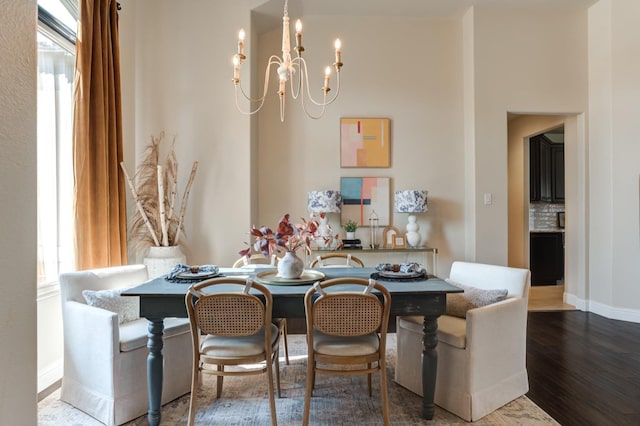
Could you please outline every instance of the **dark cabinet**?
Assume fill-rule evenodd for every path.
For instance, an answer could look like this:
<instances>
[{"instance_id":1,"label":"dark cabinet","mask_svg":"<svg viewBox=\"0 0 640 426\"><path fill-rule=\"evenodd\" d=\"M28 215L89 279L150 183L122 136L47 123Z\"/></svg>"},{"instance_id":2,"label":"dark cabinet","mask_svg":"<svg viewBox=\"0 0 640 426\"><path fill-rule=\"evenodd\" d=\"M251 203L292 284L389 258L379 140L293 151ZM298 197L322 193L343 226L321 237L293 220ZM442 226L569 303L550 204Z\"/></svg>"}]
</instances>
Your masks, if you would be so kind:
<instances>
[{"instance_id":1,"label":"dark cabinet","mask_svg":"<svg viewBox=\"0 0 640 426\"><path fill-rule=\"evenodd\" d=\"M539 135L530 139L530 201L541 201L555 203L564 203L564 144L560 143L552 143L548 138L543 135Z\"/></svg>"},{"instance_id":2,"label":"dark cabinet","mask_svg":"<svg viewBox=\"0 0 640 426\"><path fill-rule=\"evenodd\" d=\"M564 202L565 198L564 193L565 180L564 173L564 144L552 144L550 149L551 169L551 202Z\"/></svg>"},{"instance_id":3,"label":"dark cabinet","mask_svg":"<svg viewBox=\"0 0 640 426\"><path fill-rule=\"evenodd\" d=\"M530 259L531 281L531 285L554 285L563 279L564 271L564 234L561 232L532 232L530 235Z\"/></svg>"}]
</instances>

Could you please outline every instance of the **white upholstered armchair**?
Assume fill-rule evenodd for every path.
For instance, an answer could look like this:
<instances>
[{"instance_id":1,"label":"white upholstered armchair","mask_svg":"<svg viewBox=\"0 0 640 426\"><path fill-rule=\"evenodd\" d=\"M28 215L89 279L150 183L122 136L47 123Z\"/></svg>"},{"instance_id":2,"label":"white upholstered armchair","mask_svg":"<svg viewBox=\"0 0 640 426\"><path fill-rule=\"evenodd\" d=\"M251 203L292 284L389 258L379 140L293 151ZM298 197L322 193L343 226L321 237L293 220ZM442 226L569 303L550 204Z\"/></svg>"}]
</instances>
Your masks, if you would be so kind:
<instances>
[{"instance_id":1,"label":"white upholstered armchair","mask_svg":"<svg viewBox=\"0 0 640 426\"><path fill-rule=\"evenodd\" d=\"M505 299L485 306L469 309L466 313L466 318L450 315L442 315L438 320L438 343L437 348L438 362L434 403L468 421L475 421L507 403L525 394L529 390L526 366L526 332L528 295L530 284L530 270L492 265L462 262L453 262L449 279L452 284L457 283L479 289L505 289L509 291ZM395 379L397 383L422 396L421 356L422 352L423 317L398 317L397 322L397 362Z\"/></svg>"},{"instance_id":2,"label":"white upholstered armchair","mask_svg":"<svg viewBox=\"0 0 640 426\"><path fill-rule=\"evenodd\" d=\"M60 274L64 341L64 369L61 394L61 399L108 425L119 425L146 413L148 409L147 382L146 374L148 321L143 318L137 319L138 302L135 297L119 297L119 291L112 290L132 287L148 280L147 270L144 265L131 265ZM163 355L164 359L164 375L162 395L162 403L168 402L190 391L191 353L191 340L188 319L167 318L165 322ZM85 296L90 298L92 306L87 303Z\"/></svg>"}]
</instances>

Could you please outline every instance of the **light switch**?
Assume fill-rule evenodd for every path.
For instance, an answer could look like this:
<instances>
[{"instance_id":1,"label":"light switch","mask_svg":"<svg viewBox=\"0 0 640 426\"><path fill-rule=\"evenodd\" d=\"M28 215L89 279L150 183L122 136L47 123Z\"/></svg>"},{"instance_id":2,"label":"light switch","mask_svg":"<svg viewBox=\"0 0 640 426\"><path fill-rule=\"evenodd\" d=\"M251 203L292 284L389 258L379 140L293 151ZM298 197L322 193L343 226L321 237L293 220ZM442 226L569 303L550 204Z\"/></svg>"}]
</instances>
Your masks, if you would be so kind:
<instances>
[{"instance_id":1,"label":"light switch","mask_svg":"<svg viewBox=\"0 0 640 426\"><path fill-rule=\"evenodd\" d=\"M484 204L487 205L491 205L492 203L492 194L490 193L485 193L484 196Z\"/></svg>"}]
</instances>

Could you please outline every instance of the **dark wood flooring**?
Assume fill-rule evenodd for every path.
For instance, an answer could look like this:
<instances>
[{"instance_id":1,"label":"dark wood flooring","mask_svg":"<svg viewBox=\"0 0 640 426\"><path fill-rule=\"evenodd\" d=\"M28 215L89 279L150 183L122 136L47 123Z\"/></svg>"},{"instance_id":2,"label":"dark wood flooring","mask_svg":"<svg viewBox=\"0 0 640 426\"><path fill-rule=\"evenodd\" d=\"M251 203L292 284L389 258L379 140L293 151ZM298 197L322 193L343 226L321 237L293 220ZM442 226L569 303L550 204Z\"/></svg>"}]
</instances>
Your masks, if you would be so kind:
<instances>
[{"instance_id":1,"label":"dark wood flooring","mask_svg":"<svg viewBox=\"0 0 640 426\"><path fill-rule=\"evenodd\" d=\"M578 311L563 311L559 312L530 312L528 317L527 362L530 390L527 396L563 426L578 425L640 425L640 324L608 319L595 314Z\"/></svg>"}]
</instances>

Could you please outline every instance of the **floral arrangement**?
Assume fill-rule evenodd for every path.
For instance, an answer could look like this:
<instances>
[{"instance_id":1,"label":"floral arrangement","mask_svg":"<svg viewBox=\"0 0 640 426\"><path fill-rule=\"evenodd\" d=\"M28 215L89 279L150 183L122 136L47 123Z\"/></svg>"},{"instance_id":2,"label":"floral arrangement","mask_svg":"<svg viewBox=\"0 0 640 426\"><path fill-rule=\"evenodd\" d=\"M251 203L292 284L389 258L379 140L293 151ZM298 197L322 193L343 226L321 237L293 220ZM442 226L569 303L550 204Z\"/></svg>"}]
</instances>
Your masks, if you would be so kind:
<instances>
[{"instance_id":1,"label":"floral arrangement","mask_svg":"<svg viewBox=\"0 0 640 426\"><path fill-rule=\"evenodd\" d=\"M254 243L238 253L242 256L250 256L252 251L260 252L267 257L274 253L293 252L302 247L309 253L311 253L311 243L317 235L318 231L318 222L312 217L309 221L301 217L302 223L296 225L290 221L290 214L285 214L280 220L276 231L274 232L271 228L264 226L257 228L254 225L249 233L256 238Z\"/></svg>"},{"instance_id":2,"label":"floral arrangement","mask_svg":"<svg viewBox=\"0 0 640 426\"><path fill-rule=\"evenodd\" d=\"M164 131L157 136L152 136L144 157L134 176L135 182L129 175L123 161L120 164L136 204L136 212L129 221L129 238L135 251L142 251L151 246L177 246L184 231L183 223L186 210L189 193L196 173L198 162L194 162L181 200L177 197L178 189L177 180L178 166L173 147L175 143L175 137L164 161L160 158L161 145L164 138Z\"/></svg>"}]
</instances>

